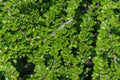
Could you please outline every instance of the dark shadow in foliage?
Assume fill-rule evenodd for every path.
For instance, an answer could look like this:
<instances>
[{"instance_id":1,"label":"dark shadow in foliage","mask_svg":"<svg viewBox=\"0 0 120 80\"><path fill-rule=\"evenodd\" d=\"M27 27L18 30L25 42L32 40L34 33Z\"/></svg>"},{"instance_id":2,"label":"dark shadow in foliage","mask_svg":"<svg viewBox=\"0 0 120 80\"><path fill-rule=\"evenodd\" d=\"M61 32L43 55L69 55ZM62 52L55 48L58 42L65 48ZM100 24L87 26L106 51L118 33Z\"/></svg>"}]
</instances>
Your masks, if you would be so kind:
<instances>
[{"instance_id":1,"label":"dark shadow in foliage","mask_svg":"<svg viewBox=\"0 0 120 80\"><path fill-rule=\"evenodd\" d=\"M108 33L113 34L114 34L118 36L120 36L120 30L119 32L117 28L113 28L109 30L111 31ZM112 35L111 34L111 36L112 36Z\"/></svg>"},{"instance_id":2,"label":"dark shadow in foliage","mask_svg":"<svg viewBox=\"0 0 120 80\"><path fill-rule=\"evenodd\" d=\"M59 52L58 56L61 56L60 61L61 61L61 65L64 66L65 66L65 62L64 59L61 54L62 50L57 51Z\"/></svg>"},{"instance_id":3,"label":"dark shadow in foliage","mask_svg":"<svg viewBox=\"0 0 120 80\"><path fill-rule=\"evenodd\" d=\"M81 27L77 25L80 25L82 21L81 16L82 18L82 14L83 16L89 9L90 4L92 3L91 0L84 0L81 2L80 3L78 7L75 11L75 13L73 19L77 21L73 26L77 27L76 28L77 34L79 34L81 30ZM85 6L86 5L88 6Z\"/></svg>"},{"instance_id":4,"label":"dark shadow in foliage","mask_svg":"<svg viewBox=\"0 0 120 80\"><path fill-rule=\"evenodd\" d=\"M30 2L31 3L24 4L21 6L20 7L20 13L26 14L29 15L32 11L33 10L37 10L38 9L38 5L34 3Z\"/></svg>"},{"instance_id":5,"label":"dark shadow in foliage","mask_svg":"<svg viewBox=\"0 0 120 80\"><path fill-rule=\"evenodd\" d=\"M4 72L2 71L0 71L0 80L5 80Z\"/></svg>"},{"instance_id":6,"label":"dark shadow in foliage","mask_svg":"<svg viewBox=\"0 0 120 80\"><path fill-rule=\"evenodd\" d=\"M46 3L47 3L51 1L52 0L44 0L41 2Z\"/></svg>"},{"instance_id":7,"label":"dark shadow in foliage","mask_svg":"<svg viewBox=\"0 0 120 80\"><path fill-rule=\"evenodd\" d=\"M44 62L46 67L48 67L49 65L50 69L51 69L54 63L54 57L49 54L45 54L44 56L45 62Z\"/></svg>"},{"instance_id":8,"label":"dark shadow in foliage","mask_svg":"<svg viewBox=\"0 0 120 80\"><path fill-rule=\"evenodd\" d=\"M108 57L107 59L108 63L108 66L110 69L111 65L113 59Z\"/></svg>"},{"instance_id":9,"label":"dark shadow in foliage","mask_svg":"<svg viewBox=\"0 0 120 80\"><path fill-rule=\"evenodd\" d=\"M63 58L61 52L63 51L61 50L57 51L59 52L58 56L61 56L59 62L60 60L60 65L68 68L72 68L73 67L73 63L69 63L69 65L66 65L66 61L64 59L66 58ZM73 54L74 56L74 53L70 53ZM76 56L76 53L75 54Z\"/></svg>"},{"instance_id":10,"label":"dark shadow in foliage","mask_svg":"<svg viewBox=\"0 0 120 80\"><path fill-rule=\"evenodd\" d=\"M93 20L97 22L96 23L93 27L95 29L92 31L92 35L91 39L93 40L92 45L94 47L96 47L97 37L99 33L98 32L99 28L100 30L100 24L102 23L98 20ZM93 19L96 19L98 17L96 16L95 15Z\"/></svg>"},{"instance_id":11,"label":"dark shadow in foliage","mask_svg":"<svg viewBox=\"0 0 120 80\"><path fill-rule=\"evenodd\" d=\"M34 11L38 11L39 15L44 18L46 18L42 15L44 15L44 13L48 11L51 5L52 7L53 4L51 0L44 0L41 2L38 0L37 0L34 2L26 3L21 5L19 8L19 13L22 14L28 15L31 16L31 12ZM36 24L34 22L34 18L32 22L34 23L31 23L35 25L33 26L39 25L37 24L41 25L46 26L46 23L42 21L41 22ZM20 21L21 25L24 25L24 22Z\"/></svg>"},{"instance_id":12,"label":"dark shadow in foliage","mask_svg":"<svg viewBox=\"0 0 120 80\"><path fill-rule=\"evenodd\" d=\"M38 10L38 11L41 17L42 16L43 16L44 13L49 10L49 7L53 5L53 4L51 0L43 0L41 4L39 0L34 1L36 2L32 2L25 4L24 4L21 6L20 6L19 10L20 8L20 13L30 15L30 14L32 11L33 10Z\"/></svg>"},{"instance_id":13,"label":"dark shadow in foliage","mask_svg":"<svg viewBox=\"0 0 120 80\"><path fill-rule=\"evenodd\" d=\"M118 0L111 0L115 2L120 1Z\"/></svg>"},{"instance_id":14,"label":"dark shadow in foliage","mask_svg":"<svg viewBox=\"0 0 120 80\"><path fill-rule=\"evenodd\" d=\"M87 14L88 9L89 11L90 6L92 3L92 1L90 0L82 0L84 1L80 2L79 6L75 11L74 20L78 21L72 26L75 26L76 28L77 33L75 34L79 34L81 30L81 27L77 25L80 25L82 21L81 17L82 19L82 14L83 16L86 12ZM84 63L84 65L83 71L79 76L79 78L83 80L92 80L92 75L94 70L93 69L94 65L92 61L92 59L88 60ZM94 26L98 25L97 29L96 27L92 27L94 28L94 31L91 33L93 33L93 37L95 40L95 42L90 45L94 47L96 46L97 33L98 35L97 30L99 29L99 25L98 24L99 24L99 23ZM78 48L72 48L72 51L74 55L78 55L76 53L77 49ZM86 73L85 73L87 68L91 69ZM91 54L92 58L93 57L96 56ZM95 51L93 51L93 54L95 54Z\"/></svg>"},{"instance_id":15,"label":"dark shadow in foliage","mask_svg":"<svg viewBox=\"0 0 120 80\"><path fill-rule=\"evenodd\" d=\"M94 63L93 65L92 59L90 59L86 61L84 65L84 68L82 69L86 70L87 68L91 69L87 72L87 76L85 76L85 80L92 80L92 76L90 75L92 75L94 70L93 69Z\"/></svg>"},{"instance_id":16,"label":"dark shadow in foliage","mask_svg":"<svg viewBox=\"0 0 120 80\"><path fill-rule=\"evenodd\" d=\"M20 74L18 78L18 80L25 80L30 77L30 75L34 74L35 72L34 73L35 64L31 63L28 63L27 61L28 57L26 56L24 57L20 57L16 59L17 63L14 63L13 60L15 59L11 59L10 61L12 64L16 69L19 73Z\"/></svg>"},{"instance_id":17,"label":"dark shadow in foliage","mask_svg":"<svg viewBox=\"0 0 120 80\"><path fill-rule=\"evenodd\" d=\"M74 16L75 14L74 18L76 21L81 20L81 15L85 14L89 9L90 4L92 3L91 0L82 0L84 1L80 2L79 6L75 11L75 13ZM85 6L86 5L88 6Z\"/></svg>"},{"instance_id":18,"label":"dark shadow in foliage","mask_svg":"<svg viewBox=\"0 0 120 80\"><path fill-rule=\"evenodd\" d=\"M94 65L92 61L92 59L90 59L88 60L84 63L84 66L83 71L80 75L79 73L79 78L82 80L92 80L92 76L91 75L93 74L94 68L93 70ZM85 75L85 73L88 68L89 70Z\"/></svg>"},{"instance_id":19,"label":"dark shadow in foliage","mask_svg":"<svg viewBox=\"0 0 120 80\"><path fill-rule=\"evenodd\" d=\"M72 53L75 58L78 54L77 52L78 48L74 47L72 47L71 51L72 49L71 55Z\"/></svg>"},{"instance_id":20,"label":"dark shadow in foliage","mask_svg":"<svg viewBox=\"0 0 120 80\"><path fill-rule=\"evenodd\" d=\"M117 9L113 9L114 13L114 14L119 15L120 13L120 9L116 8ZM120 15L119 17L119 22L120 20Z\"/></svg>"},{"instance_id":21,"label":"dark shadow in foliage","mask_svg":"<svg viewBox=\"0 0 120 80\"><path fill-rule=\"evenodd\" d=\"M101 20L100 22L97 18L98 14L95 14L98 7L102 5L98 2L96 2L96 6L93 11L93 16L92 14L93 19L96 23L93 27L94 30L90 32L92 32L92 36L91 39L93 40L92 45L95 49L96 47L97 37L99 33L98 32L99 28L100 29ZM92 53L95 53L93 57L97 55L96 54L95 52Z\"/></svg>"}]
</instances>

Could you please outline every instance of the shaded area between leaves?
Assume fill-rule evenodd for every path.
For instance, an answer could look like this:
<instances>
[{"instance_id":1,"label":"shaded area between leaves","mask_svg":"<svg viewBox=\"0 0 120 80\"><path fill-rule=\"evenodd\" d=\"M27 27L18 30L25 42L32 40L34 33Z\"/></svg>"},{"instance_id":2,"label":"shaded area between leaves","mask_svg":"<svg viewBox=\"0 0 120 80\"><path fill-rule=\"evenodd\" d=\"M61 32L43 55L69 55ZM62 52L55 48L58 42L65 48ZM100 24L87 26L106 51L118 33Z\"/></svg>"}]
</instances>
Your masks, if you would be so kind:
<instances>
[{"instance_id":1,"label":"shaded area between leaves","mask_svg":"<svg viewBox=\"0 0 120 80\"><path fill-rule=\"evenodd\" d=\"M20 8L20 13L30 15L33 10L38 10L39 13L42 17L43 15L43 14L49 10L49 7L53 5L52 1L50 0L43 0L41 4L39 0L34 1L36 2L32 2L25 4L24 4L21 6L20 6L19 10Z\"/></svg>"},{"instance_id":2,"label":"shaded area between leaves","mask_svg":"<svg viewBox=\"0 0 120 80\"><path fill-rule=\"evenodd\" d=\"M75 10L76 12L74 18L75 21L76 19L77 23L73 25L76 27L77 33L78 35L80 33L81 29L81 27L76 25L80 25L82 21L81 17L82 19L82 14L83 16L86 12L87 14L87 12L90 8L91 3L92 5L92 1L90 0L83 0L79 5L79 7ZM90 56L91 56L91 59L86 60L84 64L83 72L79 75L79 78L82 80L92 80L92 75L94 71L93 67L94 67L93 61L92 60L95 55L96 57L96 52L94 49L93 52ZM101 22L97 20L97 14L95 15L93 14L92 16L94 20L96 23L93 27L93 31L91 31L92 35L91 39L93 40L92 44L90 45L93 46L95 48L96 47L96 43L98 34L98 31L100 27ZM73 54L75 57L77 54L76 51L77 53L77 48L72 48ZM86 72L87 69L89 69L87 73ZM97 6L99 3L96 3ZM84 6L85 5L87 6Z\"/></svg>"},{"instance_id":3,"label":"shaded area between leaves","mask_svg":"<svg viewBox=\"0 0 120 80\"><path fill-rule=\"evenodd\" d=\"M0 71L0 80L5 80L4 72L2 71Z\"/></svg>"},{"instance_id":4,"label":"shaded area between leaves","mask_svg":"<svg viewBox=\"0 0 120 80\"><path fill-rule=\"evenodd\" d=\"M32 62L27 62L28 58L27 56L23 57L20 57L16 59L12 59L10 60L12 64L16 69L19 73L19 75L18 80L25 80L30 77L30 75L34 74L35 72L34 73L35 64L31 63ZM14 60L18 61L16 63L12 61Z\"/></svg>"}]
</instances>

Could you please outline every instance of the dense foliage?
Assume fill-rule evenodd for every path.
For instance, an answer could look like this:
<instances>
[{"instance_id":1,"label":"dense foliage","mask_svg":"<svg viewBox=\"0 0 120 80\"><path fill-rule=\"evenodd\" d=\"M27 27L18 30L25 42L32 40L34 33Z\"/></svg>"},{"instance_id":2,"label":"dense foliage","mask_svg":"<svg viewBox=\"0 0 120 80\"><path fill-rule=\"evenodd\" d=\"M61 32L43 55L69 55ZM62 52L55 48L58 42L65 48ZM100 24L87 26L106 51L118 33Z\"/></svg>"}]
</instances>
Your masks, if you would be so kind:
<instances>
[{"instance_id":1,"label":"dense foliage","mask_svg":"<svg viewBox=\"0 0 120 80\"><path fill-rule=\"evenodd\" d=\"M119 80L120 78L120 23L119 25L120 19L120 0L0 0L0 80Z\"/></svg>"}]
</instances>

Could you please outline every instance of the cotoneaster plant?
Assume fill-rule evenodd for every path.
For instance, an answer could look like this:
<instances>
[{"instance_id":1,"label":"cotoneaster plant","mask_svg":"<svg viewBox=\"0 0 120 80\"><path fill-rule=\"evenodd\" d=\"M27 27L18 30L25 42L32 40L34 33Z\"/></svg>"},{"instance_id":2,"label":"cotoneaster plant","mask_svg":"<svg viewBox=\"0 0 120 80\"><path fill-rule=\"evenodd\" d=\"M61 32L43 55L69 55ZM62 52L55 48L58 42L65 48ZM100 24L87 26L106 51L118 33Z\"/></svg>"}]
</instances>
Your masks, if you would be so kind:
<instances>
[{"instance_id":1,"label":"cotoneaster plant","mask_svg":"<svg viewBox=\"0 0 120 80\"><path fill-rule=\"evenodd\" d=\"M119 73L119 50L120 52L119 45L119 36L120 30L119 32L120 23L119 25L120 9L120 1L114 0L104 0L106 1L96 0L41 0L2 0L0 2L0 79L3 80L95 80L99 79L100 80L120 80Z\"/></svg>"}]
</instances>

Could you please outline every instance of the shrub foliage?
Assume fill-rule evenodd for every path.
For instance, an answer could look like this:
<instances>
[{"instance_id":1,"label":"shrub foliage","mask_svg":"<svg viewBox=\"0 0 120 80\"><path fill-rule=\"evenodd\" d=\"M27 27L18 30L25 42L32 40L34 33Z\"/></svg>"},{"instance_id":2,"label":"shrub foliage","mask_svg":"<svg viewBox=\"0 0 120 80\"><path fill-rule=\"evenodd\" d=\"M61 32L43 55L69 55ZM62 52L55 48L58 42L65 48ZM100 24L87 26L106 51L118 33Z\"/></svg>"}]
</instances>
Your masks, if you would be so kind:
<instances>
[{"instance_id":1,"label":"shrub foliage","mask_svg":"<svg viewBox=\"0 0 120 80\"><path fill-rule=\"evenodd\" d=\"M119 80L120 78L120 36L120 23L119 25L120 19L120 0L0 0L0 79L3 80Z\"/></svg>"}]
</instances>

